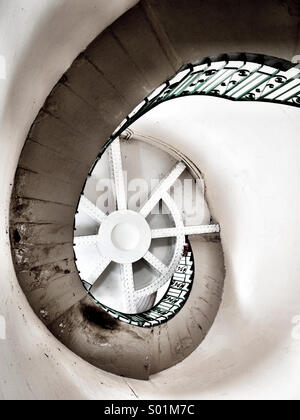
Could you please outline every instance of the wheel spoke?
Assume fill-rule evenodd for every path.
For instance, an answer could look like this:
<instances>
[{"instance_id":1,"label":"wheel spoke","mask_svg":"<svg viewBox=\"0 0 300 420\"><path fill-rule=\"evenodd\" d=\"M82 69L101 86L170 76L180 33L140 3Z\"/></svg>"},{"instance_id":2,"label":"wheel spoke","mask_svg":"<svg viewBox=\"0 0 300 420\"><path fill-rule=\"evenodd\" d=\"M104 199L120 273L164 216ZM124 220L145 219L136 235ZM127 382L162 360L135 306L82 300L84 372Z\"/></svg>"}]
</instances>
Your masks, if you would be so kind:
<instances>
[{"instance_id":1,"label":"wheel spoke","mask_svg":"<svg viewBox=\"0 0 300 420\"><path fill-rule=\"evenodd\" d=\"M107 217L104 212L103 212L95 205L89 200L84 196L82 196L80 201L78 210L84 212L95 221L101 224L103 220Z\"/></svg>"},{"instance_id":2,"label":"wheel spoke","mask_svg":"<svg viewBox=\"0 0 300 420\"><path fill-rule=\"evenodd\" d=\"M168 175L163 179L155 190L150 198L144 205L140 211L141 216L147 217L153 209L162 198L164 194L169 190L176 181L186 168L186 167L182 161L176 165Z\"/></svg>"},{"instance_id":3,"label":"wheel spoke","mask_svg":"<svg viewBox=\"0 0 300 420\"><path fill-rule=\"evenodd\" d=\"M98 240L98 235L91 235L89 236L83 236L75 237L74 239L74 243L76 246L87 245L92 245L97 244Z\"/></svg>"},{"instance_id":4,"label":"wheel spoke","mask_svg":"<svg viewBox=\"0 0 300 420\"><path fill-rule=\"evenodd\" d=\"M131 264L121 264L120 267L121 280L125 307L125 311L132 314L136 312L137 308L136 306L135 295L134 281L133 274L133 265Z\"/></svg>"},{"instance_id":5,"label":"wheel spoke","mask_svg":"<svg viewBox=\"0 0 300 420\"><path fill-rule=\"evenodd\" d=\"M218 225L200 225L196 226L188 226L184 228L184 233L186 236L193 235L199 235L213 233L219 233L220 231L220 226ZM176 228L169 228L165 229L153 229L152 232L152 239L156 239L170 237L174 237L178 236L178 229Z\"/></svg>"},{"instance_id":6,"label":"wheel spoke","mask_svg":"<svg viewBox=\"0 0 300 420\"><path fill-rule=\"evenodd\" d=\"M108 266L109 265L111 261L109 258L103 257L102 257L94 268L91 272L86 280L86 282L92 285L95 283Z\"/></svg>"},{"instance_id":7,"label":"wheel spoke","mask_svg":"<svg viewBox=\"0 0 300 420\"><path fill-rule=\"evenodd\" d=\"M149 251L148 251L144 258L154 269L163 275L165 275L168 271L168 267L164 264L156 257Z\"/></svg>"},{"instance_id":8,"label":"wheel spoke","mask_svg":"<svg viewBox=\"0 0 300 420\"><path fill-rule=\"evenodd\" d=\"M111 145L109 150L110 156L110 162L112 175L114 180L117 203L118 210L127 210L127 202L123 171L120 141L119 137L117 139L113 141Z\"/></svg>"}]
</instances>

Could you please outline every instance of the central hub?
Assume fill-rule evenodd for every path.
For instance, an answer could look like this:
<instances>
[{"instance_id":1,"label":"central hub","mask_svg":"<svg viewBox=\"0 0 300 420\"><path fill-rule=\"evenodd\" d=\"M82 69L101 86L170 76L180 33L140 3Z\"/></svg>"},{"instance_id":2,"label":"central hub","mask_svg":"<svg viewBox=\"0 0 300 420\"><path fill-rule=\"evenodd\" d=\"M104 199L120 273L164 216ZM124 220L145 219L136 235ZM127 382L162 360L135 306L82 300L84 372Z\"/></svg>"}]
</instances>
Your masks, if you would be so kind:
<instances>
[{"instance_id":1,"label":"central hub","mask_svg":"<svg viewBox=\"0 0 300 420\"><path fill-rule=\"evenodd\" d=\"M111 237L113 244L118 248L123 251L130 251L134 249L138 246L140 239L140 233L138 228L134 225L127 223L121 223L116 225L112 232Z\"/></svg>"},{"instance_id":2,"label":"central hub","mask_svg":"<svg viewBox=\"0 0 300 420\"><path fill-rule=\"evenodd\" d=\"M99 230L99 235L98 246L102 255L117 263L125 264L128 263L133 263L143 258L149 249L151 242L151 230L146 220L138 213L128 210L117 211L109 215L102 223Z\"/></svg>"}]
</instances>

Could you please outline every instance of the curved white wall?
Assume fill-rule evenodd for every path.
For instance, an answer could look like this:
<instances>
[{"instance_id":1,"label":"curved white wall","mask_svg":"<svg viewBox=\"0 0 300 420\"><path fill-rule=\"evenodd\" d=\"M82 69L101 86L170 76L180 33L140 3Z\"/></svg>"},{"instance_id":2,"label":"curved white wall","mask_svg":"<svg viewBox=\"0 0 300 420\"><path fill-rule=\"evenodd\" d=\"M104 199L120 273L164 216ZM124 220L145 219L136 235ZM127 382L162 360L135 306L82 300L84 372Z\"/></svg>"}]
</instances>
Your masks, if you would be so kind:
<instances>
[{"instance_id":1,"label":"curved white wall","mask_svg":"<svg viewBox=\"0 0 300 420\"><path fill-rule=\"evenodd\" d=\"M154 384L167 383L166 392L169 397L196 398L295 398L300 399L300 336L299 332L300 314L299 250L300 246L300 227L299 223L300 205L299 193L300 187L299 167L300 155L299 133L300 129L299 109L276 104L262 103L238 103L210 97L187 97L164 103L147 114L133 125L132 131L155 137L185 153L203 172L206 183L209 204L214 216L221 226L221 234L227 272L223 302L214 325L203 343L191 357L169 372L165 372L153 379ZM148 395L139 387L139 395Z\"/></svg>"}]
</instances>

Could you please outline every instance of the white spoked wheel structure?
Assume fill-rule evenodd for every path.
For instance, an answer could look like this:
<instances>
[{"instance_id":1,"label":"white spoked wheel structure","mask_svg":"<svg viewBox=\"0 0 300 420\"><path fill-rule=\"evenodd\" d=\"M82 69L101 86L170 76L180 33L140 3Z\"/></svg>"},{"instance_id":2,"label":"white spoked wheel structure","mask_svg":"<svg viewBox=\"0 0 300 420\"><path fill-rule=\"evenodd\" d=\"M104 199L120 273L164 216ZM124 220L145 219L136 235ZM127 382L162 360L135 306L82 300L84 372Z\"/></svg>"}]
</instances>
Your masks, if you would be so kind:
<instances>
[{"instance_id":1,"label":"white spoked wheel structure","mask_svg":"<svg viewBox=\"0 0 300 420\"><path fill-rule=\"evenodd\" d=\"M153 307L166 291L167 286L181 261L187 236L220 232L220 227L216 224L209 224L210 216L205 205L203 220L209 223L186 226L184 222L184 217L170 191L187 170L187 166L184 162L176 160L170 170L164 174L145 200L138 208L133 209L128 204L129 193L127 188L125 167L120 145L125 146L127 142L118 138L111 143L108 149L101 157L87 181L84 191L79 203L75 226L76 226L74 245L78 269L83 282L86 288L95 299L113 309L128 314L138 314ZM115 206L105 210L98 205L92 190L96 191L102 175L101 170L94 176L97 171L97 165L108 168L112 181ZM146 284L135 278L135 264L142 261L151 269L151 280ZM156 227L149 220L151 213L159 203L163 203L168 217ZM157 245L154 249L160 249L162 259L152 250L154 240ZM170 240L169 246L165 243L161 248L159 240ZM138 271L145 273L145 266ZM140 278L146 276L140 274Z\"/></svg>"}]
</instances>

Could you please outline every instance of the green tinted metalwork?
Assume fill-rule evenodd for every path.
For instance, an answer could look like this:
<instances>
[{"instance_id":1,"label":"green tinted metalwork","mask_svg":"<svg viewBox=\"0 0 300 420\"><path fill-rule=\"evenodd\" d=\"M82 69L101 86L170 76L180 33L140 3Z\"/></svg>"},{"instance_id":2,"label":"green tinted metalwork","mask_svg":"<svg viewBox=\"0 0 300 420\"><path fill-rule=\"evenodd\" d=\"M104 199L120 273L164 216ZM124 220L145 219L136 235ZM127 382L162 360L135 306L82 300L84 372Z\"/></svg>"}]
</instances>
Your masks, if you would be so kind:
<instances>
[{"instance_id":1,"label":"green tinted metalwork","mask_svg":"<svg viewBox=\"0 0 300 420\"><path fill-rule=\"evenodd\" d=\"M207 59L202 62L186 65L175 75L148 96L121 124L112 135L111 140L117 137L134 122L147 112L165 101L189 95L213 96L236 101L245 101L268 102L300 107L300 68L285 61L256 55L238 54L231 56L221 56L224 60L216 61L212 59ZM250 57L254 61L247 61Z\"/></svg>"}]
</instances>

